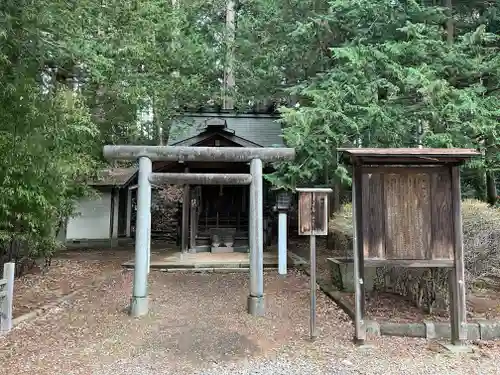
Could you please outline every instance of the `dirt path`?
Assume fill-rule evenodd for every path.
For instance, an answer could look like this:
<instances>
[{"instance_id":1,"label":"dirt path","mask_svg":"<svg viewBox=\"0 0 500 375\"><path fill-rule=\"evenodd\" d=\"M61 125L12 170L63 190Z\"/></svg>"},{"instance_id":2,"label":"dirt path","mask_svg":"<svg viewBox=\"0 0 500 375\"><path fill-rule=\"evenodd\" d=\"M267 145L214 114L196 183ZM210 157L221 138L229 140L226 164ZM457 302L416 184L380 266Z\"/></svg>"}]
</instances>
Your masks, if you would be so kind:
<instances>
[{"instance_id":1,"label":"dirt path","mask_svg":"<svg viewBox=\"0 0 500 375\"><path fill-rule=\"evenodd\" d=\"M266 274L267 314L262 318L253 318L245 312L248 290L247 273L225 274L169 274L154 271L150 274L151 314L143 319L131 319L123 311L129 304L132 276L128 270L108 280L105 284L75 298L36 321L18 327L0 341L0 375L92 374L96 375L197 374L401 374L497 374L497 348L484 349L480 352L460 358L451 358L430 350L424 340L389 338L377 340L375 348L365 352L351 345L352 325L345 315L323 294L318 293L318 324L321 337L314 343L307 342L309 308L308 277L294 272L282 279L274 272Z\"/></svg>"},{"instance_id":2,"label":"dirt path","mask_svg":"<svg viewBox=\"0 0 500 375\"><path fill-rule=\"evenodd\" d=\"M120 271L122 268L121 264L133 257L133 252L129 250L113 251L109 249L99 250L82 249L69 251L59 254L52 260L51 265L47 271L42 273L40 269L35 268L25 275L15 280L14 293L13 314L15 318L55 301L59 298L85 286L90 285L98 278L109 273Z\"/></svg>"}]
</instances>

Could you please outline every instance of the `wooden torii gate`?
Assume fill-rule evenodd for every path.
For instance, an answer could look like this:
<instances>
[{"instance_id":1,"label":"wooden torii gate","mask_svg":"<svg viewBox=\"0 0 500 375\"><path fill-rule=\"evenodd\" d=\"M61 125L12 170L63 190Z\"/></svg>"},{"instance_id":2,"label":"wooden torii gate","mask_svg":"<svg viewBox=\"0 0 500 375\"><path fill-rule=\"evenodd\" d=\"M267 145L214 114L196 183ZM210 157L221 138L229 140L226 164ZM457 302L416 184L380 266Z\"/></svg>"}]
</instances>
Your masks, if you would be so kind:
<instances>
[{"instance_id":1,"label":"wooden torii gate","mask_svg":"<svg viewBox=\"0 0 500 375\"><path fill-rule=\"evenodd\" d=\"M111 160L118 160L139 161L135 250L135 260L133 290L129 311L130 315L136 317L145 315L148 311L147 284L147 277L149 269L150 235L151 183L186 184L201 184L208 185L217 184L250 185L250 207L249 230L250 264L250 287L248 301L248 312L255 316L262 316L265 312L264 302L263 259L263 185L262 166L263 162L275 162L295 159L295 150L291 148L251 148L229 147L187 147L165 146L111 145L105 145L103 152L105 158ZM250 174L152 173L152 161L203 162L250 162Z\"/></svg>"}]
</instances>

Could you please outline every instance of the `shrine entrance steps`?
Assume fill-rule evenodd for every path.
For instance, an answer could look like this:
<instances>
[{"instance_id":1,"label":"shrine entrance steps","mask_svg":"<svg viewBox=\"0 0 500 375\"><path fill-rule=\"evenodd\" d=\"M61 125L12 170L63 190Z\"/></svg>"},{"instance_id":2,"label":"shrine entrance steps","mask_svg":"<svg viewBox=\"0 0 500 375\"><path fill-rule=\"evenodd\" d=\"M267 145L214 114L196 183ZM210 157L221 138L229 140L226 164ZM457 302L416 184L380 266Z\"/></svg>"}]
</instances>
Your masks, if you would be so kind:
<instances>
[{"instance_id":1,"label":"shrine entrance steps","mask_svg":"<svg viewBox=\"0 0 500 375\"><path fill-rule=\"evenodd\" d=\"M177 250L161 249L152 251L151 258L150 268L165 271L172 271L176 270L209 271L223 270L230 271L249 271L249 254L236 252L228 253L212 253L208 252L192 253L182 253ZM264 269L278 269L278 254L276 248L269 251L264 252ZM298 266L301 261L294 257L288 256L288 267ZM134 269L134 261L131 260L123 264L124 268Z\"/></svg>"}]
</instances>

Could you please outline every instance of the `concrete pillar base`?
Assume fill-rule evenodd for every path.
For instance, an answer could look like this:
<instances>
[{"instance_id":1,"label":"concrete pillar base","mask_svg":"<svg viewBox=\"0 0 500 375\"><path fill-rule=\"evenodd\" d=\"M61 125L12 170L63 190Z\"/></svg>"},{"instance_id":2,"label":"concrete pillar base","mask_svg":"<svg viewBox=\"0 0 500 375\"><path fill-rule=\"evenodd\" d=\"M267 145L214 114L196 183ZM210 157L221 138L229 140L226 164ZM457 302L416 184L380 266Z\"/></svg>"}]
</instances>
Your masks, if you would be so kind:
<instances>
[{"instance_id":1,"label":"concrete pillar base","mask_svg":"<svg viewBox=\"0 0 500 375\"><path fill-rule=\"evenodd\" d=\"M463 343L454 345L455 344L444 344L440 343L441 346L448 351L452 353L460 354L463 353L473 353L474 351L472 347L464 344Z\"/></svg>"},{"instance_id":2,"label":"concrete pillar base","mask_svg":"<svg viewBox=\"0 0 500 375\"><path fill-rule=\"evenodd\" d=\"M137 297L133 296L131 300L129 311L129 315L133 317L138 317L146 315L148 312L148 297Z\"/></svg>"},{"instance_id":3,"label":"concrete pillar base","mask_svg":"<svg viewBox=\"0 0 500 375\"><path fill-rule=\"evenodd\" d=\"M248 312L250 315L257 316L264 316L265 314L265 309L264 296L258 297L253 296L249 296L248 299Z\"/></svg>"}]
</instances>

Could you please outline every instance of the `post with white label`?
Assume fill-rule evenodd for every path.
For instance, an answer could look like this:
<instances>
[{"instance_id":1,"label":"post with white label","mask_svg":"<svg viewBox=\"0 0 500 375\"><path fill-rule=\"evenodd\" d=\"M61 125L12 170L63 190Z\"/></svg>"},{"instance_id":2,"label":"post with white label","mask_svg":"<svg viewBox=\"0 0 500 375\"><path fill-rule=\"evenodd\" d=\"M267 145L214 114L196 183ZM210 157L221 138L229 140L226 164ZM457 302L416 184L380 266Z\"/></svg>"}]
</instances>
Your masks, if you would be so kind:
<instances>
[{"instance_id":1,"label":"post with white label","mask_svg":"<svg viewBox=\"0 0 500 375\"><path fill-rule=\"evenodd\" d=\"M290 192L283 190L277 192L276 207L279 216L278 219L278 273L281 275L287 275L287 244L288 240L287 235L287 212L290 206L291 200L291 196Z\"/></svg>"},{"instance_id":2,"label":"post with white label","mask_svg":"<svg viewBox=\"0 0 500 375\"><path fill-rule=\"evenodd\" d=\"M295 190L299 193L298 216L298 227L299 235L310 235L310 337L312 341L317 337L316 320L316 235L325 236L328 234L328 194L332 192L332 189L326 188L299 188Z\"/></svg>"}]
</instances>

